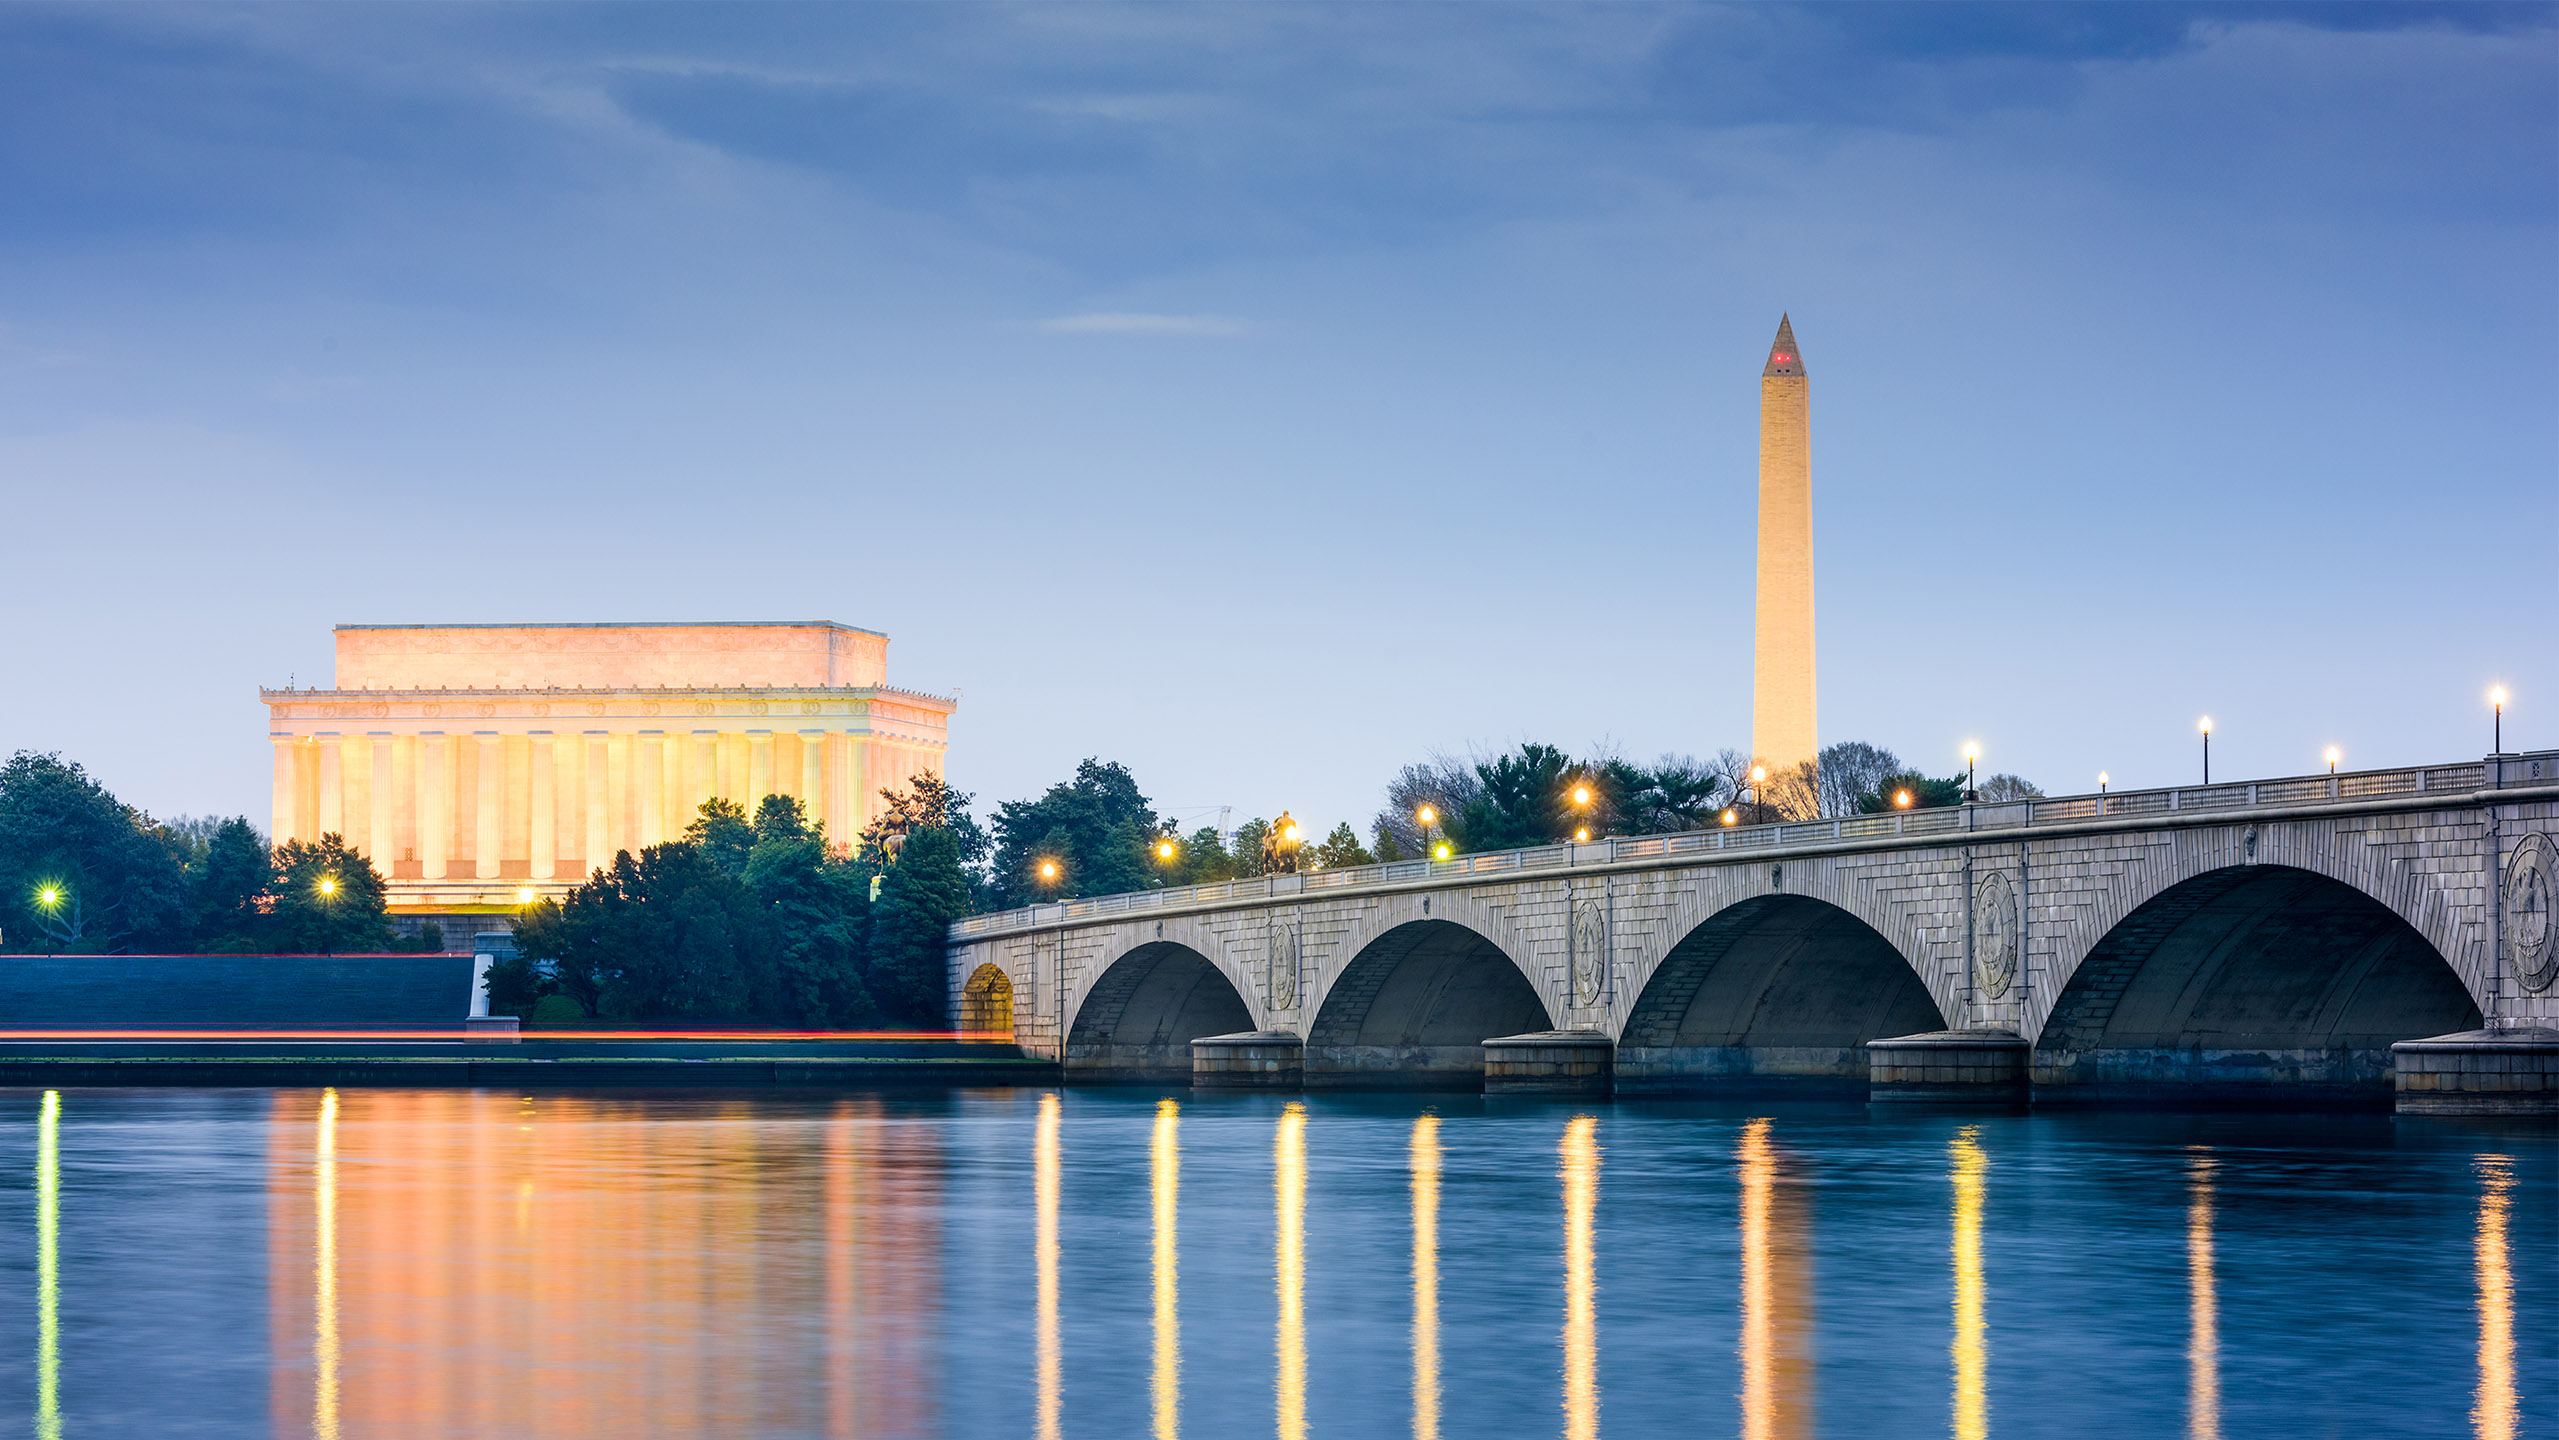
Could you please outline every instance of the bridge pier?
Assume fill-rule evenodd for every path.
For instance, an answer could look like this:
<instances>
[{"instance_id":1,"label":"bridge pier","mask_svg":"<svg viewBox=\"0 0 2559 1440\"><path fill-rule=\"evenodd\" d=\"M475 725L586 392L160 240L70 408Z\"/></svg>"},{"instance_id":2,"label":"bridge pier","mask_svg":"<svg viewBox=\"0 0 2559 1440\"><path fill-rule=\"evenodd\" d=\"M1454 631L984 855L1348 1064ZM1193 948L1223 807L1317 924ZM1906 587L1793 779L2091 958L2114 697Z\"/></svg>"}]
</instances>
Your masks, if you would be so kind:
<instances>
[{"instance_id":1,"label":"bridge pier","mask_svg":"<svg viewBox=\"0 0 2559 1440\"><path fill-rule=\"evenodd\" d=\"M1867 1043L1870 1078L1869 1102L1980 1105L2016 1105L2029 1099L2029 1043L2016 1033L2002 1030L1954 1030L1923 1033L1875 1040Z\"/></svg>"},{"instance_id":2,"label":"bridge pier","mask_svg":"<svg viewBox=\"0 0 2559 1440\"><path fill-rule=\"evenodd\" d=\"M1289 1031L1252 1031L1196 1038L1191 1043L1193 1088L1198 1089L1240 1089L1297 1091L1304 1086L1304 1043L1301 1036Z\"/></svg>"},{"instance_id":3,"label":"bridge pier","mask_svg":"<svg viewBox=\"0 0 2559 1440\"><path fill-rule=\"evenodd\" d=\"M1558 1030L1484 1039L1484 1090L1486 1094L1557 1094L1607 1096L1612 1092L1615 1041L1604 1032L1593 1030Z\"/></svg>"},{"instance_id":4,"label":"bridge pier","mask_svg":"<svg viewBox=\"0 0 2559 1440\"><path fill-rule=\"evenodd\" d=\"M2396 1113L2415 1115L2477 1116L2484 1115L2559 1115L2559 1029L2536 1027L2500 1030L2476 1030L2394 1043Z\"/></svg>"}]
</instances>

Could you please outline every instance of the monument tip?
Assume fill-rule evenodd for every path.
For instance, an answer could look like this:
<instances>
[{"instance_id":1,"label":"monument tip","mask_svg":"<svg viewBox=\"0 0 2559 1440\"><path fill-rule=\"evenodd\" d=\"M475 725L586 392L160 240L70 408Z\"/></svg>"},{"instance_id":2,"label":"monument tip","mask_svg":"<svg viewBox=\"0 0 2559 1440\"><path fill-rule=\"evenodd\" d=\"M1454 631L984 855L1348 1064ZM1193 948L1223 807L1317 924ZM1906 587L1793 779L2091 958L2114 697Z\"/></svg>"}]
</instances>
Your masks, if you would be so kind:
<instances>
[{"instance_id":1,"label":"monument tip","mask_svg":"<svg viewBox=\"0 0 2559 1440\"><path fill-rule=\"evenodd\" d=\"M1792 331L1790 316L1781 313L1781 321L1763 372L1763 378L1775 376L1789 376L1800 377L1806 375L1801 354Z\"/></svg>"}]
</instances>

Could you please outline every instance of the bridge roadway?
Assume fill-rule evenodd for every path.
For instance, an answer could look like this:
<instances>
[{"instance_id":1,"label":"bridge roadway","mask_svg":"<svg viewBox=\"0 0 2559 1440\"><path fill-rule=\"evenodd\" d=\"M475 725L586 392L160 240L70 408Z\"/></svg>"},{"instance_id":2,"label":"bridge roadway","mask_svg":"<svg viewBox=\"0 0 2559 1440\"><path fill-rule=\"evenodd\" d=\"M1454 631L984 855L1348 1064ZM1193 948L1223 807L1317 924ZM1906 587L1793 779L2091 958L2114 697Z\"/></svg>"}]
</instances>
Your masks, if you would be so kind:
<instances>
[{"instance_id":1,"label":"bridge roadway","mask_svg":"<svg viewBox=\"0 0 2559 1440\"><path fill-rule=\"evenodd\" d=\"M2492 1030L2435 1049L2515 1055L2442 1061L2442 1068L2515 1073L2510 1079L2396 1080L2406 1110L2409 1087L2559 1089L2559 945L2550 909L2559 870L2559 750L2457 764L2012 802L1593 842L1071 900L960 920L950 932L950 995L964 1028L1008 1029L1029 1053L1062 1059L1070 1079L1178 1082L1216 1069L1309 1086L1484 1086L1488 1040L1527 1035L1528 1067L1518 1044L1495 1047L1494 1088L1538 1088L1535 1076L1624 1093L1726 1091L1885 1087L1883 1039L1938 1033L1953 1070L1895 1070L1899 1079L1978 1078L2001 1067L2038 1099L2387 1097L2394 1083L2393 1043ZM2402 1052L2398 1072L2437 1066Z\"/></svg>"}]
</instances>

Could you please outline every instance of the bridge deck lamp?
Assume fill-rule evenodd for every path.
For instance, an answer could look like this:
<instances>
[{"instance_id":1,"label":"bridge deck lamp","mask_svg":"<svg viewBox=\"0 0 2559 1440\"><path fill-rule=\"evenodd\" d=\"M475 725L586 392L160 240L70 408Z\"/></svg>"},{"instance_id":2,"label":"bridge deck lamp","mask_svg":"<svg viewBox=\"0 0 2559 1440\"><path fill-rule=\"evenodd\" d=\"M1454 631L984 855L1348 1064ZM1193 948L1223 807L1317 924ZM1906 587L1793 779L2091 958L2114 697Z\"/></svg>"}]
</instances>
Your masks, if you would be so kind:
<instances>
[{"instance_id":1,"label":"bridge deck lamp","mask_svg":"<svg viewBox=\"0 0 2559 1440\"><path fill-rule=\"evenodd\" d=\"M63 893L59 886L47 885L40 888L36 896L39 906L45 911L48 922L53 919L63 899ZM54 937L50 924L44 927L48 944L47 954L50 958L54 952Z\"/></svg>"},{"instance_id":2,"label":"bridge deck lamp","mask_svg":"<svg viewBox=\"0 0 2559 1440\"><path fill-rule=\"evenodd\" d=\"M1906 809L1911 805L1913 796L1908 789L1903 789L1896 792L1894 799L1894 805L1898 808Z\"/></svg>"},{"instance_id":3,"label":"bridge deck lamp","mask_svg":"<svg viewBox=\"0 0 2559 1440\"><path fill-rule=\"evenodd\" d=\"M2339 747L2333 745L2326 748L2323 757L2327 765L2329 774L2333 776L2342 757Z\"/></svg>"},{"instance_id":4,"label":"bridge deck lamp","mask_svg":"<svg viewBox=\"0 0 2559 1440\"><path fill-rule=\"evenodd\" d=\"M323 875L316 884L323 901L324 916L333 927L334 911L334 897L338 887L338 879L333 875ZM323 955L333 954L334 935L330 934L324 941Z\"/></svg>"},{"instance_id":5,"label":"bridge deck lamp","mask_svg":"<svg viewBox=\"0 0 2559 1440\"><path fill-rule=\"evenodd\" d=\"M1451 858L1451 847L1447 842L1443 841L1437 844L1433 853L1433 859L1444 861Z\"/></svg>"},{"instance_id":6,"label":"bridge deck lamp","mask_svg":"<svg viewBox=\"0 0 2559 1440\"><path fill-rule=\"evenodd\" d=\"M2508 696L2504 686L2493 686L2489 695L2492 706L2492 754L2502 754L2502 708Z\"/></svg>"},{"instance_id":7,"label":"bridge deck lamp","mask_svg":"<svg viewBox=\"0 0 2559 1440\"><path fill-rule=\"evenodd\" d=\"M1587 826L1577 828L1574 834L1575 843L1588 843L1590 839L1590 832Z\"/></svg>"},{"instance_id":8,"label":"bridge deck lamp","mask_svg":"<svg viewBox=\"0 0 2559 1440\"><path fill-rule=\"evenodd\" d=\"M1977 742L1967 741L1963 748L1963 755L1967 764L1967 781L1964 800L1969 804L1977 799L1976 771L1979 749Z\"/></svg>"},{"instance_id":9,"label":"bridge deck lamp","mask_svg":"<svg viewBox=\"0 0 2559 1440\"><path fill-rule=\"evenodd\" d=\"M2211 718L2207 715L2199 718L2199 730L2202 736L2203 776L2202 783L2208 786L2210 782L2209 773L2209 744L2213 726Z\"/></svg>"},{"instance_id":10,"label":"bridge deck lamp","mask_svg":"<svg viewBox=\"0 0 2559 1440\"><path fill-rule=\"evenodd\" d=\"M1721 822L1728 827L1737 824L1737 810L1729 808L1722 813Z\"/></svg>"},{"instance_id":11,"label":"bridge deck lamp","mask_svg":"<svg viewBox=\"0 0 2559 1440\"><path fill-rule=\"evenodd\" d=\"M2107 793L2110 778L2108 772L2100 771L2098 778L2101 796Z\"/></svg>"}]
</instances>

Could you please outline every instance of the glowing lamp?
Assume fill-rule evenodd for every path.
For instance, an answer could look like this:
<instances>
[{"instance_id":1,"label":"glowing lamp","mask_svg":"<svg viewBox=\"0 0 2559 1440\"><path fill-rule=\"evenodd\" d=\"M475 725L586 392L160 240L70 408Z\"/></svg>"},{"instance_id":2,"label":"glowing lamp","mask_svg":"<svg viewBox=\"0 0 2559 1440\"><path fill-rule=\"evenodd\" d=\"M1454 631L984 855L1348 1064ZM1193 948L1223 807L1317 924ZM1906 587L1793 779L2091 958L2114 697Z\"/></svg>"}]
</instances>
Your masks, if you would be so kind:
<instances>
[{"instance_id":1,"label":"glowing lamp","mask_svg":"<svg viewBox=\"0 0 2559 1440\"><path fill-rule=\"evenodd\" d=\"M45 886L39 892L39 901L43 906L51 907L59 904L61 899L61 892L57 887Z\"/></svg>"},{"instance_id":2,"label":"glowing lamp","mask_svg":"<svg viewBox=\"0 0 2559 1440\"><path fill-rule=\"evenodd\" d=\"M1172 841L1166 840L1159 843L1157 850L1159 858L1169 861L1174 857L1175 847Z\"/></svg>"},{"instance_id":3,"label":"glowing lamp","mask_svg":"<svg viewBox=\"0 0 2559 1440\"><path fill-rule=\"evenodd\" d=\"M1285 832L1285 839L1292 843L1300 842L1302 838L1302 832L1299 826L1292 824Z\"/></svg>"},{"instance_id":4,"label":"glowing lamp","mask_svg":"<svg viewBox=\"0 0 2559 1440\"><path fill-rule=\"evenodd\" d=\"M1967 741L1963 746L1962 755L1969 762L1973 762L1978 760L1981 750L1976 742Z\"/></svg>"},{"instance_id":5,"label":"glowing lamp","mask_svg":"<svg viewBox=\"0 0 2559 1440\"><path fill-rule=\"evenodd\" d=\"M2508 693L2502 685L2493 687L2489 693L2489 698L2493 706L2501 707L2508 697Z\"/></svg>"},{"instance_id":6,"label":"glowing lamp","mask_svg":"<svg viewBox=\"0 0 2559 1440\"><path fill-rule=\"evenodd\" d=\"M2325 750L2323 758L2333 773L2342 756L2340 748L2332 745Z\"/></svg>"},{"instance_id":7,"label":"glowing lamp","mask_svg":"<svg viewBox=\"0 0 2559 1440\"><path fill-rule=\"evenodd\" d=\"M1733 809L1728 809L1722 813L1721 821L1724 825L1731 826L1737 823L1737 811Z\"/></svg>"},{"instance_id":8,"label":"glowing lamp","mask_svg":"<svg viewBox=\"0 0 2559 1440\"><path fill-rule=\"evenodd\" d=\"M1444 841L1437 844L1434 851L1434 858L1440 860L1448 860L1451 855L1451 846Z\"/></svg>"},{"instance_id":9,"label":"glowing lamp","mask_svg":"<svg viewBox=\"0 0 2559 1440\"><path fill-rule=\"evenodd\" d=\"M1912 794L1905 789L1896 793L1894 802L1897 808L1908 808L1912 802Z\"/></svg>"},{"instance_id":10,"label":"glowing lamp","mask_svg":"<svg viewBox=\"0 0 2559 1440\"><path fill-rule=\"evenodd\" d=\"M323 876L318 883L318 889L323 896L330 896L334 894L337 888L337 879L332 876Z\"/></svg>"},{"instance_id":11,"label":"glowing lamp","mask_svg":"<svg viewBox=\"0 0 2559 1440\"><path fill-rule=\"evenodd\" d=\"M1587 806L1591 801L1591 792L1587 786L1576 786L1572 793L1573 803L1577 806Z\"/></svg>"},{"instance_id":12,"label":"glowing lamp","mask_svg":"<svg viewBox=\"0 0 2559 1440\"><path fill-rule=\"evenodd\" d=\"M536 893L531 887L523 887L517 893L518 904L529 905L535 902Z\"/></svg>"},{"instance_id":13,"label":"glowing lamp","mask_svg":"<svg viewBox=\"0 0 2559 1440\"><path fill-rule=\"evenodd\" d=\"M1765 782L1767 772L1765 767L1755 765L1751 772L1751 778L1754 783Z\"/></svg>"},{"instance_id":14,"label":"glowing lamp","mask_svg":"<svg viewBox=\"0 0 2559 1440\"><path fill-rule=\"evenodd\" d=\"M1437 813L1433 806L1425 804L1419 808L1416 815L1417 821L1420 825L1427 827L1435 824L1437 820Z\"/></svg>"},{"instance_id":15,"label":"glowing lamp","mask_svg":"<svg viewBox=\"0 0 2559 1440\"><path fill-rule=\"evenodd\" d=\"M2211 733L2213 728L2213 723L2210 716L2206 715L2199 719L2199 732L2207 735Z\"/></svg>"},{"instance_id":16,"label":"glowing lamp","mask_svg":"<svg viewBox=\"0 0 2559 1440\"><path fill-rule=\"evenodd\" d=\"M1041 879L1046 880L1054 879L1058 872L1057 863L1051 860L1042 860L1038 867L1038 873Z\"/></svg>"},{"instance_id":17,"label":"glowing lamp","mask_svg":"<svg viewBox=\"0 0 2559 1440\"><path fill-rule=\"evenodd\" d=\"M1574 836L1576 843L1587 843L1590 838L1590 833L1587 827L1581 827L1576 830Z\"/></svg>"}]
</instances>

